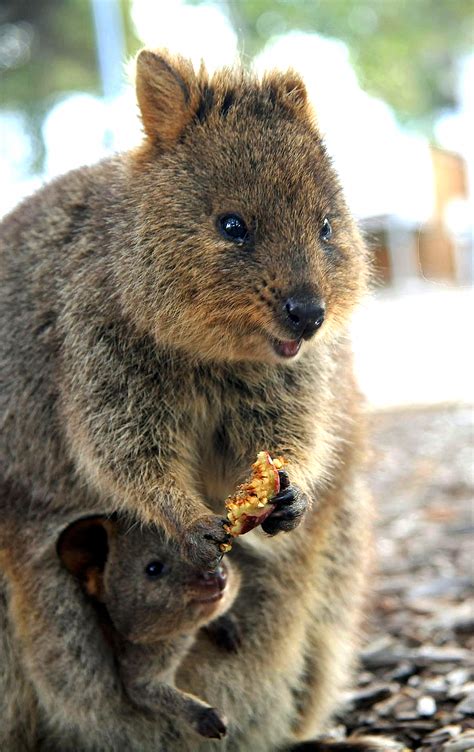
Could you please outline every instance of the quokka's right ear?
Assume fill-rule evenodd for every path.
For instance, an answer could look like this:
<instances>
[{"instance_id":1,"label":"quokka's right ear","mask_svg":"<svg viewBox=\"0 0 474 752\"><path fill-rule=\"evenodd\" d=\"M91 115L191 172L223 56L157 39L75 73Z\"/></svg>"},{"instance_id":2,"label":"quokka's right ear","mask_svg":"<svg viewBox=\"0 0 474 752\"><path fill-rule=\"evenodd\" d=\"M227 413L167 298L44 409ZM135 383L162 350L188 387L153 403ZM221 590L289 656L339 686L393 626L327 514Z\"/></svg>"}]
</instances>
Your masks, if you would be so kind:
<instances>
[{"instance_id":1,"label":"quokka's right ear","mask_svg":"<svg viewBox=\"0 0 474 752\"><path fill-rule=\"evenodd\" d=\"M303 80L299 74L291 69L285 72L275 70L265 75L263 80L265 85L271 93L272 98L276 100L295 116L305 119L309 118L313 119L314 114L309 103L307 91Z\"/></svg>"},{"instance_id":2,"label":"quokka's right ear","mask_svg":"<svg viewBox=\"0 0 474 752\"><path fill-rule=\"evenodd\" d=\"M102 587L102 577L109 550L109 538L114 529L113 523L108 519L102 516L95 516L78 520L69 525L60 535L57 545L57 553L65 568L75 577L79 580L88 594L100 599Z\"/></svg>"},{"instance_id":3,"label":"quokka's right ear","mask_svg":"<svg viewBox=\"0 0 474 752\"><path fill-rule=\"evenodd\" d=\"M195 71L190 61L178 56L173 57L166 53L158 53L148 50L142 50L138 56L136 66L136 92L144 130L148 138L158 144L165 150L172 147L195 114L198 105L199 93Z\"/></svg>"}]
</instances>

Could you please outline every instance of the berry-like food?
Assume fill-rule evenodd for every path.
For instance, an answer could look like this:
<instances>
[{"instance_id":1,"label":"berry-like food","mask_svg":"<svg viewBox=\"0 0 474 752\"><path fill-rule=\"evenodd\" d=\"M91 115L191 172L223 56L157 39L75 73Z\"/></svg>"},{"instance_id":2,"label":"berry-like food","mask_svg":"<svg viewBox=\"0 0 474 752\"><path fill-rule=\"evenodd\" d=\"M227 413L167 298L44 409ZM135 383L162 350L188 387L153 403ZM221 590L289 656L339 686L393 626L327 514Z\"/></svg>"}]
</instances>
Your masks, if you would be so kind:
<instances>
[{"instance_id":1,"label":"berry-like food","mask_svg":"<svg viewBox=\"0 0 474 752\"><path fill-rule=\"evenodd\" d=\"M258 526L274 511L276 505L270 501L280 490L280 480L279 471L285 466L282 458L272 459L268 452L263 451L258 453L256 461L252 466L252 474L248 481L239 487L237 494L228 498L225 505L226 506L228 523L224 528L233 538L246 533ZM231 543L221 544L221 551L227 552L233 547Z\"/></svg>"}]
</instances>

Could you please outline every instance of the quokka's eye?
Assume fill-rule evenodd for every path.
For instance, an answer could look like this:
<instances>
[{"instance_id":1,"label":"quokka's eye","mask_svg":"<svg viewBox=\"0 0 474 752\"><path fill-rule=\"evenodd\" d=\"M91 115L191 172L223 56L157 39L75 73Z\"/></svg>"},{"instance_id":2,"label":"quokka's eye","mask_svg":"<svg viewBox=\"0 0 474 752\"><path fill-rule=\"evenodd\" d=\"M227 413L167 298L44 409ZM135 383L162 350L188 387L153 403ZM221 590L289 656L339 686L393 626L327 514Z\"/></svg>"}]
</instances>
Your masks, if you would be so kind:
<instances>
[{"instance_id":1,"label":"quokka's eye","mask_svg":"<svg viewBox=\"0 0 474 752\"><path fill-rule=\"evenodd\" d=\"M249 242L250 238L250 234L244 221L238 214L226 214L219 217L217 222L218 229L225 239L229 240L239 245Z\"/></svg>"},{"instance_id":2,"label":"quokka's eye","mask_svg":"<svg viewBox=\"0 0 474 752\"><path fill-rule=\"evenodd\" d=\"M157 578L166 572L166 568L165 564L159 561L153 561L148 563L145 568L145 572L148 577L152 579Z\"/></svg>"},{"instance_id":3,"label":"quokka's eye","mask_svg":"<svg viewBox=\"0 0 474 752\"><path fill-rule=\"evenodd\" d=\"M322 225L320 229L320 239L326 242L328 242L332 236L333 232L332 227L328 219L325 218Z\"/></svg>"}]
</instances>

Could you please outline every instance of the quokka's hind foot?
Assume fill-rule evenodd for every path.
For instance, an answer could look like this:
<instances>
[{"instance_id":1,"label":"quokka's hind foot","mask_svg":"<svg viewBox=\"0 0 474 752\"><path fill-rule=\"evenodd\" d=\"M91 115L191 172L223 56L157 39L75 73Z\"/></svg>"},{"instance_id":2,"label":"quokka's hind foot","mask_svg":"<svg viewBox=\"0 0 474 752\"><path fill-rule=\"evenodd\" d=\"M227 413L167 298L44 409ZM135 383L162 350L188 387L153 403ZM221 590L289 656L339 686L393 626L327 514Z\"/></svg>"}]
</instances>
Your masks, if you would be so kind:
<instances>
[{"instance_id":1,"label":"quokka's hind foot","mask_svg":"<svg viewBox=\"0 0 474 752\"><path fill-rule=\"evenodd\" d=\"M343 741L324 740L303 742L295 745L288 749L287 752L408 752L407 748L401 743L384 737L370 736L348 738Z\"/></svg>"}]
</instances>

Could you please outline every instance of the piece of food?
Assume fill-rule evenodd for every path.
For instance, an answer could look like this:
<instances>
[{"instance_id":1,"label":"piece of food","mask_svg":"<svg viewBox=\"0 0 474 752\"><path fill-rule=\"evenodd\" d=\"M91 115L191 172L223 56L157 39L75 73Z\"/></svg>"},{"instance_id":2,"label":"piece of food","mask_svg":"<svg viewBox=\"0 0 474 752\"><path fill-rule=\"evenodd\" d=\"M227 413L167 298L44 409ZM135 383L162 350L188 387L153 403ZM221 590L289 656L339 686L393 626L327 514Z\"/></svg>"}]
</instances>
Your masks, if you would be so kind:
<instances>
[{"instance_id":1,"label":"piece of food","mask_svg":"<svg viewBox=\"0 0 474 752\"><path fill-rule=\"evenodd\" d=\"M268 452L264 451L258 453L256 462L252 466L252 474L249 480L239 487L237 494L228 498L225 504L229 523L225 526L225 530L233 537L241 535L260 525L271 513L276 506L270 501L280 491L280 483L279 470L284 466L284 461L280 458L272 459ZM226 552L231 549L231 543L221 544L221 551Z\"/></svg>"}]
</instances>

